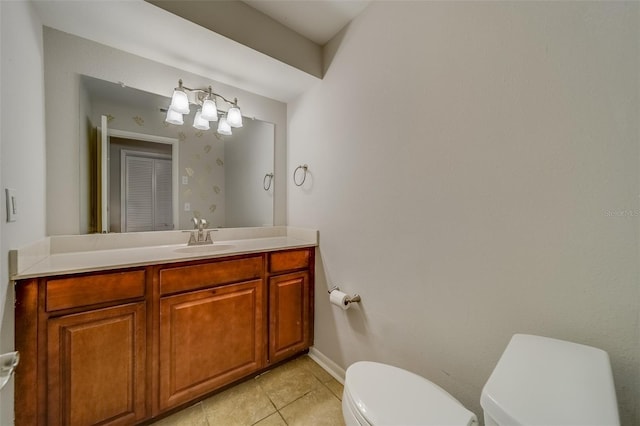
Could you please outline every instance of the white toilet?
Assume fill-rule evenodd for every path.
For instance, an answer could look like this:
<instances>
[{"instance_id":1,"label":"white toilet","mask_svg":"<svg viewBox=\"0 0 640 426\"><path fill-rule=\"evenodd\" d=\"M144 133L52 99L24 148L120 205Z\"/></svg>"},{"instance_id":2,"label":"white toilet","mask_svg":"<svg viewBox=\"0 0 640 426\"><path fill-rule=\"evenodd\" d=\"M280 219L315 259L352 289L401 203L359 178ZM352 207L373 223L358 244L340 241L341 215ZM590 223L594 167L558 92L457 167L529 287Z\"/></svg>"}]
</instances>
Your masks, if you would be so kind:
<instances>
[{"instance_id":1,"label":"white toilet","mask_svg":"<svg viewBox=\"0 0 640 426\"><path fill-rule=\"evenodd\" d=\"M596 348L539 336L516 334L512 338L483 389L480 400L486 426L537 425L557 426L564 425L619 425L617 403L608 353ZM416 425L449 426L469 426L478 424L476 416L445 391L426 379L402 369L379 363L362 361L354 363L347 369L342 400L343 414L347 426L405 426Z\"/></svg>"}]
</instances>

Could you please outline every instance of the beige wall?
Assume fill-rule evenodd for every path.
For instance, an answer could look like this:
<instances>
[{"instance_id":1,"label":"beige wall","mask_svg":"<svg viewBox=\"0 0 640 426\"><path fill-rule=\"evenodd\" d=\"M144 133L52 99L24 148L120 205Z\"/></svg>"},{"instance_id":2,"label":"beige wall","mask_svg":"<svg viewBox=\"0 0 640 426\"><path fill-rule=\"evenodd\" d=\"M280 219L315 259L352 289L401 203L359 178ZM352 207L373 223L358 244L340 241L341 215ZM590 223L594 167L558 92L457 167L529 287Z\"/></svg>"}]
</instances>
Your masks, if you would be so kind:
<instances>
[{"instance_id":1,"label":"beige wall","mask_svg":"<svg viewBox=\"0 0 640 426\"><path fill-rule=\"evenodd\" d=\"M274 129L273 124L254 120L244 120L244 125L241 132L236 132L232 141L225 143L224 149L225 201L225 227L252 226L269 226L273 221L273 187L265 191L265 175L273 172L273 163L274 153L273 144L268 142L273 139Z\"/></svg>"},{"instance_id":2,"label":"beige wall","mask_svg":"<svg viewBox=\"0 0 640 426\"><path fill-rule=\"evenodd\" d=\"M600 347L610 354L623 424L640 424L639 184L640 49L639 4L635 2L393 2L373 2L328 49L335 54L323 81L289 106L288 174L299 164L308 163L312 178L301 188L288 185L288 225L318 228L321 234L317 273L315 347L343 367L362 359L377 360L407 368L436 382L481 416L480 391L513 333L539 334ZM361 307L344 312L328 304L327 290L332 284L362 295Z\"/></svg>"},{"instance_id":3,"label":"beige wall","mask_svg":"<svg viewBox=\"0 0 640 426\"><path fill-rule=\"evenodd\" d=\"M80 227L80 213L83 202L80 196L80 178L83 174L79 146L80 125L79 92L79 74L114 82L122 82L131 87L168 97L181 77L187 87L206 87L212 84L215 91L231 99L237 96L244 115L275 123L275 163L276 175L274 220L276 225L283 225L286 221L286 182L284 178L286 158L286 104L210 80L205 77L193 74L65 33L44 27L44 36L47 137L47 234L52 235L85 233Z\"/></svg>"},{"instance_id":4,"label":"beige wall","mask_svg":"<svg viewBox=\"0 0 640 426\"><path fill-rule=\"evenodd\" d=\"M28 2L0 2L0 37L1 43L0 94L0 188L2 188L0 224L1 245L0 256L0 343L0 354L14 350L14 298L13 285L8 279L8 251L45 237L45 138L44 109L41 100L44 95L42 38L42 28L39 19ZM7 386L0 391L0 425L13 425L13 403L14 383L12 379ZM18 199L18 218L16 222L6 223L4 188L16 188Z\"/></svg>"}]
</instances>

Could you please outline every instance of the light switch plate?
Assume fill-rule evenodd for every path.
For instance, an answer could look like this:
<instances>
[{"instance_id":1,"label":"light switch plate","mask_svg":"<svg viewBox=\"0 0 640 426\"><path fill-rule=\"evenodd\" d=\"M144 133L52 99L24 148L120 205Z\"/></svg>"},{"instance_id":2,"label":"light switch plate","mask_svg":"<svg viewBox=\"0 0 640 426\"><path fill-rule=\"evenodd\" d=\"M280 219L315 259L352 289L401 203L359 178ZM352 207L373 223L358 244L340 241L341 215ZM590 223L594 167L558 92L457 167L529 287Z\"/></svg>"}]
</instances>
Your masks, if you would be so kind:
<instances>
[{"instance_id":1,"label":"light switch plate","mask_svg":"<svg viewBox=\"0 0 640 426\"><path fill-rule=\"evenodd\" d=\"M187 212L191 210L190 204L191 203L188 202L184 203L184 211L188 211Z\"/></svg>"},{"instance_id":2,"label":"light switch plate","mask_svg":"<svg viewBox=\"0 0 640 426\"><path fill-rule=\"evenodd\" d=\"M188 176L182 176L182 184L184 185L188 185L188 180L189 180Z\"/></svg>"},{"instance_id":3,"label":"light switch plate","mask_svg":"<svg viewBox=\"0 0 640 426\"><path fill-rule=\"evenodd\" d=\"M6 196L7 222L15 222L17 219L17 197L15 189L5 188Z\"/></svg>"}]
</instances>

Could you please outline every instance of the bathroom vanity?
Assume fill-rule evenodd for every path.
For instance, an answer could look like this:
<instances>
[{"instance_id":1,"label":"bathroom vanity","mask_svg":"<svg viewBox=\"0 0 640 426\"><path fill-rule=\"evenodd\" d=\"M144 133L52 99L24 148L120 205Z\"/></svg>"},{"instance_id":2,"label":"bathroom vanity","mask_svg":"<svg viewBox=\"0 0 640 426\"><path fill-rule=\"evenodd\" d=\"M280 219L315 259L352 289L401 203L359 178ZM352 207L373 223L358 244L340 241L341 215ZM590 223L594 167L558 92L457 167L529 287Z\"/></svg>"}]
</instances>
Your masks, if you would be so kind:
<instances>
[{"instance_id":1,"label":"bathroom vanity","mask_svg":"<svg viewBox=\"0 0 640 426\"><path fill-rule=\"evenodd\" d=\"M314 273L315 243L285 236L239 241L224 245L222 250L185 250L184 245L101 250L91 254L69 252L49 256L16 278L16 350L20 351L22 360L16 373L16 425L109 424L132 424L142 422L205 397L215 391L258 372L308 349L313 340ZM64 264L84 262L84 267L64 269Z\"/></svg>"}]
</instances>

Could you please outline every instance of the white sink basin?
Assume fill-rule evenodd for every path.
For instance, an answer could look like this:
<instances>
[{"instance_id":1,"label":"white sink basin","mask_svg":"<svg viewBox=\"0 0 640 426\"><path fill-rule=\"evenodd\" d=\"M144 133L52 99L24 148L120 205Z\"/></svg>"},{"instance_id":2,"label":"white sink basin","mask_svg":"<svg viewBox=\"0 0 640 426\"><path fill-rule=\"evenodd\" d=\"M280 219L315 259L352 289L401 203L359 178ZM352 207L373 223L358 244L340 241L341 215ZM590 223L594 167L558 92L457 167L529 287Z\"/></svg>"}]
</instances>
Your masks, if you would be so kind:
<instances>
[{"instance_id":1,"label":"white sink basin","mask_svg":"<svg viewBox=\"0 0 640 426\"><path fill-rule=\"evenodd\" d=\"M229 250L235 247L233 245L217 244L210 245L190 246L177 248L174 252L181 253L202 254L211 253L228 250Z\"/></svg>"}]
</instances>

